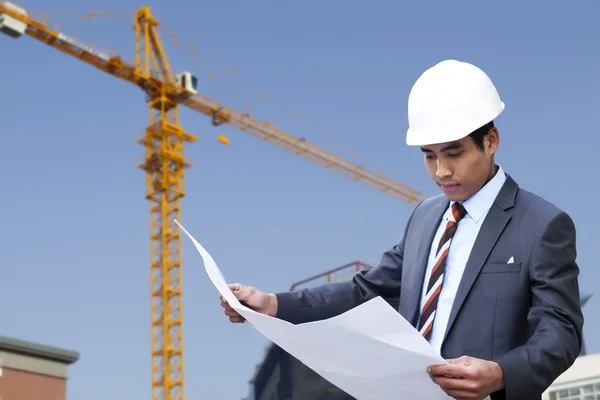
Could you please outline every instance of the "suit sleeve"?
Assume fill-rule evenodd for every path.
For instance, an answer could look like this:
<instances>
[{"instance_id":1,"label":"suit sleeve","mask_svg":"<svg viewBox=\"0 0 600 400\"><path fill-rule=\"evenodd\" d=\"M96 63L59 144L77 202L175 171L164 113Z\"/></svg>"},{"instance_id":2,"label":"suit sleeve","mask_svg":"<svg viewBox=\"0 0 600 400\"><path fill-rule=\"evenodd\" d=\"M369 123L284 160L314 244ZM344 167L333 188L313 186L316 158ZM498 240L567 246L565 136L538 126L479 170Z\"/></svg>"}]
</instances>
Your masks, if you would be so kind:
<instances>
[{"instance_id":1,"label":"suit sleeve","mask_svg":"<svg viewBox=\"0 0 600 400\"><path fill-rule=\"evenodd\" d=\"M583 316L581 311L578 281L579 270L576 260L576 235L574 223L566 213L560 211L547 224L534 245L529 262L532 302L528 316L530 339L523 345L515 349L496 360L504 374L506 398L515 400L534 398L547 389L555 379L571 366L580 352L582 343Z\"/></svg>"},{"instance_id":2,"label":"suit sleeve","mask_svg":"<svg viewBox=\"0 0 600 400\"><path fill-rule=\"evenodd\" d=\"M415 211L413 210L402 235L398 243L383 254L378 265L373 269L356 273L351 281L324 284L316 287L303 289L299 291L291 292L277 293L278 309L276 317L283 320L296 324L320 320L332 317L347 311L373 298L380 296L396 309L399 304L403 259L405 239L409 226Z\"/></svg>"}]
</instances>

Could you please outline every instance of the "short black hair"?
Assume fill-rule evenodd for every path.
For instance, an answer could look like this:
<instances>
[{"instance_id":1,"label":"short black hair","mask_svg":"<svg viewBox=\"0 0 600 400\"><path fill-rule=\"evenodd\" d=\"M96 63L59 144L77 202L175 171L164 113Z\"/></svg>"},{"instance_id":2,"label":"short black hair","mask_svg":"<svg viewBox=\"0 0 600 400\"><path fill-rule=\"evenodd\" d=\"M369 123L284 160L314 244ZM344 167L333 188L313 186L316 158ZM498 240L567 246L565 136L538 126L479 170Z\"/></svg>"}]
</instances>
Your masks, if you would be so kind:
<instances>
[{"instance_id":1,"label":"short black hair","mask_svg":"<svg viewBox=\"0 0 600 400\"><path fill-rule=\"evenodd\" d=\"M483 141L485 137L489 132L489 130L495 127L494 122L495 121L492 121L488 123L479 128L474 131L468 136L472 138L472 139L479 150L482 151L484 150Z\"/></svg>"}]
</instances>

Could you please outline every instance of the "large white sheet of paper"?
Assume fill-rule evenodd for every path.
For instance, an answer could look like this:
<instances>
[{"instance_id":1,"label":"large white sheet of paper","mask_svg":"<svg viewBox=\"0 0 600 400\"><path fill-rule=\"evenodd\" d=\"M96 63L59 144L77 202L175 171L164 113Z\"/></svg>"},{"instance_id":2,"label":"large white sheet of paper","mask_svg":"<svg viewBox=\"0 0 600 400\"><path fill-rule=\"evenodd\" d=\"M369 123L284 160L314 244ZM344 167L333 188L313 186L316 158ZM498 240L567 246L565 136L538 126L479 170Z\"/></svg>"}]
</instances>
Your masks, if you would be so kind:
<instances>
[{"instance_id":1,"label":"large white sheet of paper","mask_svg":"<svg viewBox=\"0 0 600 400\"><path fill-rule=\"evenodd\" d=\"M258 313L240 303L233 294L213 258L179 222L175 221L190 239L201 256L207 273L213 284L230 305L247 320L253 328L327 380L358 400L380 400L401 399L446 400L450 398L431 380L426 372L427 366L445 362L430 344L398 313L389 306L382 298L378 297L338 316L324 320L295 325L282 320Z\"/></svg>"}]
</instances>

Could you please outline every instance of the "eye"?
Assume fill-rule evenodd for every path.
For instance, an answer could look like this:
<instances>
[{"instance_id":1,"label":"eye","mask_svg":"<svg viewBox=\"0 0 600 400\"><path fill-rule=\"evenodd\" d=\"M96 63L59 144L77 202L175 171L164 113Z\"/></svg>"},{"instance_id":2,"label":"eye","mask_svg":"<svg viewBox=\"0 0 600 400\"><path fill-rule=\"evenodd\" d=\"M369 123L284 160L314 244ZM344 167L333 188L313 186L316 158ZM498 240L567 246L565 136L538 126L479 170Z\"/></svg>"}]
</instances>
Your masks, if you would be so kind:
<instances>
[{"instance_id":1,"label":"eye","mask_svg":"<svg viewBox=\"0 0 600 400\"><path fill-rule=\"evenodd\" d=\"M430 154L426 154L425 157L425 158L429 160L433 160L435 157L435 156Z\"/></svg>"},{"instance_id":2,"label":"eye","mask_svg":"<svg viewBox=\"0 0 600 400\"><path fill-rule=\"evenodd\" d=\"M462 153L463 152L458 152L456 153L447 153L448 157L453 158L459 157Z\"/></svg>"}]
</instances>

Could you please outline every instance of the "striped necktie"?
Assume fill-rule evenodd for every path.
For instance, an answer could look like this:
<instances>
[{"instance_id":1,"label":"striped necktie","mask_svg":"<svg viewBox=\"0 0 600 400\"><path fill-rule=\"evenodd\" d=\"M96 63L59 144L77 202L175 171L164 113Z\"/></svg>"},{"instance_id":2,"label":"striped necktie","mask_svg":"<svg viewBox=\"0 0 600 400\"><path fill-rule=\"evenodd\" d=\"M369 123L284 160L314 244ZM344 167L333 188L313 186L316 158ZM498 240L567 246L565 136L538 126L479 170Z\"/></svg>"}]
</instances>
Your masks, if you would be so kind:
<instances>
[{"instance_id":1,"label":"striped necktie","mask_svg":"<svg viewBox=\"0 0 600 400\"><path fill-rule=\"evenodd\" d=\"M445 271L447 257L451 241L456 229L458 223L466 214L465 207L458 203L454 203L444 232L440 240L436 254L434 266L432 269L427 288L426 300L422 310L418 328L421 334L429 341L436 311Z\"/></svg>"}]
</instances>

